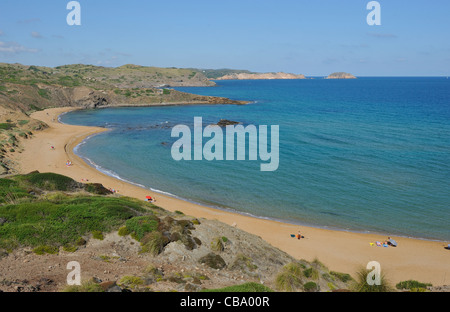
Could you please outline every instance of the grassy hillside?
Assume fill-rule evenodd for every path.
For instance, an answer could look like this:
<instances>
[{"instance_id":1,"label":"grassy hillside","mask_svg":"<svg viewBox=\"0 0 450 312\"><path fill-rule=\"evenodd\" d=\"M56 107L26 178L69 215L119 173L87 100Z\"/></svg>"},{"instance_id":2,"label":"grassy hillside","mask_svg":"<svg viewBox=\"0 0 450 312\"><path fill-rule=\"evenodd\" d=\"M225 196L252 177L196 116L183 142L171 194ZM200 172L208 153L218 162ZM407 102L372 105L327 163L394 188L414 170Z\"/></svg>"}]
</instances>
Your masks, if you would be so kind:
<instances>
[{"instance_id":1,"label":"grassy hillside","mask_svg":"<svg viewBox=\"0 0 450 312\"><path fill-rule=\"evenodd\" d=\"M184 215L181 211L169 212L147 202L114 194L99 184L81 184L68 177L56 174L34 172L0 180L0 267L9 267L2 274L0 290L11 291L96 291L189 291L232 292L269 292L273 291L294 292L341 291L345 289L363 292L396 291L384 278L381 286L368 286L366 282L367 270L360 270L355 281L349 274L331 271L317 259L311 262L295 259L265 242L261 238L214 220L198 219ZM83 263L83 285L67 287L67 263L75 259ZM406 280L395 287L403 291L426 291L432 285ZM98 278L101 273L109 278L104 283Z\"/></svg>"},{"instance_id":2,"label":"grassy hillside","mask_svg":"<svg viewBox=\"0 0 450 312\"><path fill-rule=\"evenodd\" d=\"M157 87L162 85L181 86L209 86L214 85L202 73L197 70L172 68L167 68L147 67L135 65L125 65L117 68L78 64L60 66L55 68L34 66L29 66L18 64L12 64L0 63L0 83L7 83L27 85L45 84L50 85L58 85L67 87L86 86L96 89L115 88L146 88Z\"/></svg>"},{"instance_id":3,"label":"grassy hillside","mask_svg":"<svg viewBox=\"0 0 450 312\"><path fill-rule=\"evenodd\" d=\"M55 67L56 68L0 63L0 176L9 172L13 169L14 165L8 157L8 153L13 153L20 149L20 140L30 137L33 132L45 128L44 124L29 117L30 113L48 108L59 107L76 107L91 108L121 106L177 105L182 104L245 104L244 102L209 96L201 96L177 91L170 88L172 86L210 86L214 85L204 74L196 70L188 69L147 67L134 65L126 65L114 68L78 64Z\"/></svg>"}]
</instances>

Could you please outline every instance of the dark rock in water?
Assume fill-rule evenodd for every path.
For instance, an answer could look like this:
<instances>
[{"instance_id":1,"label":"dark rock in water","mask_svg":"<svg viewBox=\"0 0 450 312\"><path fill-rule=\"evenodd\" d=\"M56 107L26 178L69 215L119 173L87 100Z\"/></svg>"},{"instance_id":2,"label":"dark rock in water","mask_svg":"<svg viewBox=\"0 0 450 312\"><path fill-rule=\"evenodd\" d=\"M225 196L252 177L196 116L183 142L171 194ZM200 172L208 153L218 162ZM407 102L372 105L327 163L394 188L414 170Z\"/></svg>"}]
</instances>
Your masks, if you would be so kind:
<instances>
[{"instance_id":1,"label":"dark rock in water","mask_svg":"<svg viewBox=\"0 0 450 312\"><path fill-rule=\"evenodd\" d=\"M214 269L222 269L226 267L226 264L223 258L219 255L217 255L213 253L210 253L205 256L199 259L199 263L203 263Z\"/></svg>"},{"instance_id":2,"label":"dark rock in water","mask_svg":"<svg viewBox=\"0 0 450 312\"><path fill-rule=\"evenodd\" d=\"M221 127L225 127L229 125L236 125L241 123L239 122L233 121L225 119L222 119L216 124Z\"/></svg>"}]
</instances>

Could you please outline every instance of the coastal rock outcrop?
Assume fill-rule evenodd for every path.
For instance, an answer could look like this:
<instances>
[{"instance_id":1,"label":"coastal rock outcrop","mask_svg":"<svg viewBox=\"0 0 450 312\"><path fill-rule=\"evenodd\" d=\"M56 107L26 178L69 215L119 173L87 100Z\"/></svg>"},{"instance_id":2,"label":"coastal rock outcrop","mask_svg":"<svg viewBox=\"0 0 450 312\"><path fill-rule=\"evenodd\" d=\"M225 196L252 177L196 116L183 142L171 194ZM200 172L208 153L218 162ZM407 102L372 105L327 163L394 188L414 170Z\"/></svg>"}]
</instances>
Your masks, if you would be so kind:
<instances>
[{"instance_id":1,"label":"coastal rock outcrop","mask_svg":"<svg viewBox=\"0 0 450 312\"><path fill-rule=\"evenodd\" d=\"M279 73L263 73L257 74L239 73L235 73L227 75L217 78L217 80L262 80L285 79L306 79L306 78L303 74L298 75L289 73L277 72Z\"/></svg>"},{"instance_id":2,"label":"coastal rock outcrop","mask_svg":"<svg viewBox=\"0 0 450 312\"><path fill-rule=\"evenodd\" d=\"M220 126L221 127L225 127L229 125L235 125L240 124L240 122L228 120L226 119L221 119L216 125Z\"/></svg>"},{"instance_id":3,"label":"coastal rock outcrop","mask_svg":"<svg viewBox=\"0 0 450 312\"><path fill-rule=\"evenodd\" d=\"M342 72L331 73L328 77L324 78L327 79L356 79L358 78L353 75L348 73Z\"/></svg>"}]
</instances>

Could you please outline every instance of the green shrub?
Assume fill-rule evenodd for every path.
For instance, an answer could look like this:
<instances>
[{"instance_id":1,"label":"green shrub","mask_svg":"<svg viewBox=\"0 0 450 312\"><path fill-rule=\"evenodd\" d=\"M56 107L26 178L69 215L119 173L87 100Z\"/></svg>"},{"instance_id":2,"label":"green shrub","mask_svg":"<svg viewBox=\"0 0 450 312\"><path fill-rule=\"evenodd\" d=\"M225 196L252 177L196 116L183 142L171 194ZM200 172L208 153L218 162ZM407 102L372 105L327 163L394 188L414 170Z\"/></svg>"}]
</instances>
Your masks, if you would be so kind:
<instances>
[{"instance_id":1,"label":"green shrub","mask_svg":"<svg viewBox=\"0 0 450 312\"><path fill-rule=\"evenodd\" d=\"M298 288L301 287L303 274L302 271L302 266L298 263L294 262L288 264L284 266L282 270L277 276L275 282L276 286L279 290L286 291L293 291Z\"/></svg>"},{"instance_id":2,"label":"green shrub","mask_svg":"<svg viewBox=\"0 0 450 312\"><path fill-rule=\"evenodd\" d=\"M71 286L67 286L61 291L66 292L78 292L83 293L94 292L104 292L103 288L98 284L91 280L90 281L84 282L79 286L75 285Z\"/></svg>"},{"instance_id":3,"label":"green shrub","mask_svg":"<svg viewBox=\"0 0 450 312\"><path fill-rule=\"evenodd\" d=\"M126 226L121 226L123 227L119 228L118 233L119 236L126 236L130 234L130 232Z\"/></svg>"},{"instance_id":4,"label":"green shrub","mask_svg":"<svg viewBox=\"0 0 450 312\"><path fill-rule=\"evenodd\" d=\"M243 254L238 254L232 265L229 267L232 269L246 270L247 269L251 271L253 271L257 269L258 268L257 265L254 264L252 259Z\"/></svg>"},{"instance_id":5,"label":"green shrub","mask_svg":"<svg viewBox=\"0 0 450 312\"><path fill-rule=\"evenodd\" d=\"M51 246L40 246L34 249L33 248L33 252L38 255L51 254L57 254L59 250L57 247Z\"/></svg>"},{"instance_id":6,"label":"green shrub","mask_svg":"<svg viewBox=\"0 0 450 312\"><path fill-rule=\"evenodd\" d=\"M22 126L28 124L29 122L29 120L20 120L19 119L18 124Z\"/></svg>"},{"instance_id":7,"label":"green shrub","mask_svg":"<svg viewBox=\"0 0 450 312\"><path fill-rule=\"evenodd\" d=\"M15 204L19 203L20 199L33 197L27 190L19 186L19 183L16 181L8 179L0 179L0 204L4 203Z\"/></svg>"},{"instance_id":8,"label":"green shrub","mask_svg":"<svg viewBox=\"0 0 450 312\"><path fill-rule=\"evenodd\" d=\"M140 286L144 285L144 281L142 278L134 276L124 276L119 282L118 284L121 286L134 289Z\"/></svg>"},{"instance_id":9,"label":"green shrub","mask_svg":"<svg viewBox=\"0 0 450 312\"><path fill-rule=\"evenodd\" d=\"M315 292L319 290L319 286L314 282L309 282L303 285L303 287L304 291L309 292Z\"/></svg>"},{"instance_id":10,"label":"green shrub","mask_svg":"<svg viewBox=\"0 0 450 312\"><path fill-rule=\"evenodd\" d=\"M108 195L113 194L110 190L106 189L102 184L96 183L89 183L91 184L86 184L85 183L84 188L87 192L92 193L98 195Z\"/></svg>"},{"instance_id":11,"label":"green shrub","mask_svg":"<svg viewBox=\"0 0 450 312\"><path fill-rule=\"evenodd\" d=\"M380 285L369 285L367 281L368 276L371 271L368 270L364 268L361 268L357 273L357 278L351 288L355 291L358 292L388 292L392 290L391 286L388 283L383 273L380 277Z\"/></svg>"},{"instance_id":12,"label":"green shrub","mask_svg":"<svg viewBox=\"0 0 450 312\"><path fill-rule=\"evenodd\" d=\"M155 256L161 253L164 247L165 241L163 236L160 232L154 231L156 232L151 232L145 235L143 239L142 240L142 248L141 252L144 253L149 253Z\"/></svg>"},{"instance_id":13,"label":"green shrub","mask_svg":"<svg viewBox=\"0 0 450 312\"><path fill-rule=\"evenodd\" d=\"M102 232L97 230L93 231L92 232L93 238L96 239L100 240L104 240L104 237Z\"/></svg>"},{"instance_id":14,"label":"green shrub","mask_svg":"<svg viewBox=\"0 0 450 312\"><path fill-rule=\"evenodd\" d=\"M350 274L345 273L341 273L332 271L330 271L330 275L335 277L341 281L345 283L352 280L353 279Z\"/></svg>"},{"instance_id":15,"label":"green shrub","mask_svg":"<svg viewBox=\"0 0 450 312\"><path fill-rule=\"evenodd\" d=\"M426 283L422 283L415 280L410 280L406 281L403 281L396 284L396 288L400 290L405 289L412 289L423 288L425 289L432 286L432 284Z\"/></svg>"},{"instance_id":16,"label":"green shrub","mask_svg":"<svg viewBox=\"0 0 450 312\"><path fill-rule=\"evenodd\" d=\"M53 173L30 173L32 174L25 175L18 178L20 182L21 181L26 183L32 186L40 188L45 190L56 191L71 191L81 186L77 182L70 178L65 176Z\"/></svg>"},{"instance_id":17,"label":"green shrub","mask_svg":"<svg viewBox=\"0 0 450 312\"><path fill-rule=\"evenodd\" d=\"M60 203L66 200L67 200L68 196L66 194L59 192L55 192L57 193L50 193L45 196L44 195L44 199L50 202L55 203Z\"/></svg>"},{"instance_id":18,"label":"green shrub","mask_svg":"<svg viewBox=\"0 0 450 312\"><path fill-rule=\"evenodd\" d=\"M135 217L130 219L126 221L126 226L131 234L133 238L134 238L139 241L148 233L155 231L158 227L159 221L155 216L151 215L152 216L145 216Z\"/></svg>"},{"instance_id":19,"label":"green shrub","mask_svg":"<svg viewBox=\"0 0 450 312\"><path fill-rule=\"evenodd\" d=\"M0 130L10 130L15 127L15 125L11 123L0 123Z\"/></svg>"},{"instance_id":20,"label":"green shrub","mask_svg":"<svg viewBox=\"0 0 450 312\"><path fill-rule=\"evenodd\" d=\"M218 289L205 289L201 291L204 292L217 292L236 293L243 293L241 292L248 293L254 293L269 292L273 292L273 290L263 285L257 283L251 282L250 283L246 283L244 284L226 287Z\"/></svg>"},{"instance_id":21,"label":"green shrub","mask_svg":"<svg viewBox=\"0 0 450 312\"><path fill-rule=\"evenodd\" d=\"M63 246L63 250L67 252L73 253L77 251L78 249L78 247L76 246Z\"/></svg>"},{"instance_id":22,"label":"green shrub","mask_svg":"<svg viewBox=\"0 0 450 312\"><path fill-rule=\"evenodd\" d=\"M215 238L213 242L211 242L211 248L213 251L220 252L224 251L224 249L225 249L221 238Z\"/></svg>"},{"instance_id":23,"label":"green shrub","mask_svg":"<svg viewBox=\"0 0 450 312\"><path fill-rule=\"evenodd\" d=\"M316 269L312 267L309 268L304 270L303 273L305 277L315 279L313 280L318 280L319 278L319 271Z\"/></svg>"},{"instance_id":24,"label":"green shrub","mask_svg":"<svg viewBox=\"0 0 450 312\"><path fill-rule=\"evenodd\" d=\"M30 110L35 111L42 111L43 109L36 106L37 105L30 104Z\"/></svg>"},{"instance_id":25,"label":"green shrub","mask_svg":"<svg viewBox=\"0 0 450 312\"><path fill-rule=\"evenodd\" d=\"M76 245L78 246L82 246L86 245L87 242L86 241L83 237L79 237L76 241Z\"/></svg>"}]
</instances>

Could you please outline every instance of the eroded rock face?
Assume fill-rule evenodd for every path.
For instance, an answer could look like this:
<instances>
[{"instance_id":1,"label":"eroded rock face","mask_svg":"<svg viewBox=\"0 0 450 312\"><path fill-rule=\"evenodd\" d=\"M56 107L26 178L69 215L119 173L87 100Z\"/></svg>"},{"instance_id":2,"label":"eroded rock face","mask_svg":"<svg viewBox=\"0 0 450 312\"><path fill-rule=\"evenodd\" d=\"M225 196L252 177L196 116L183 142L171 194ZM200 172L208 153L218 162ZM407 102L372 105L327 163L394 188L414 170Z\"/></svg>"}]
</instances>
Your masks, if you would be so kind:
<instances>
[{"instance_id":1,"label":"eroded rock face","mask_svg":"<svg viewBox=\"0 0 450 312\"><path fill-rule=\"evenodd\" d=\"M303 75L298 75L287 73L280 72L276 73L267 73L255 74L239 73L227 75L226 75L216 79L218 80L261 80L282 79L305 79L307 78Z\"/></svg>"},{"instance_id":2,"label":"eroded rock face","mask_svg":"<svg viewBox=\"0 0 450 312\"><path fill-rule=\"evenodd\" d=\"M343 72L337 72L332 74L331 74L325 79L357 79L356 77L351 74Z\"/></svg>"}]
</instances>

